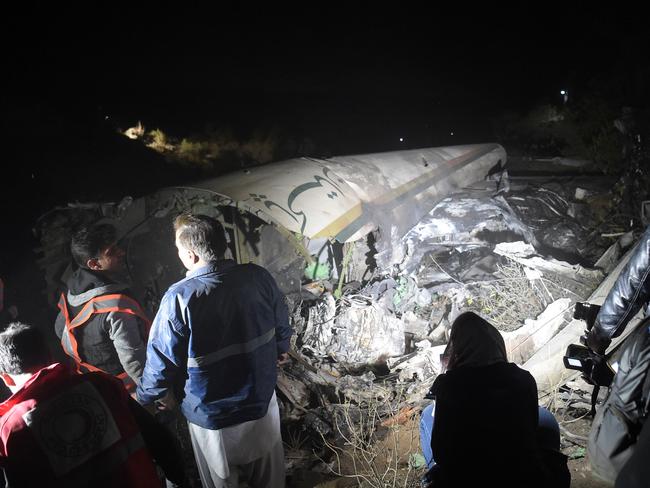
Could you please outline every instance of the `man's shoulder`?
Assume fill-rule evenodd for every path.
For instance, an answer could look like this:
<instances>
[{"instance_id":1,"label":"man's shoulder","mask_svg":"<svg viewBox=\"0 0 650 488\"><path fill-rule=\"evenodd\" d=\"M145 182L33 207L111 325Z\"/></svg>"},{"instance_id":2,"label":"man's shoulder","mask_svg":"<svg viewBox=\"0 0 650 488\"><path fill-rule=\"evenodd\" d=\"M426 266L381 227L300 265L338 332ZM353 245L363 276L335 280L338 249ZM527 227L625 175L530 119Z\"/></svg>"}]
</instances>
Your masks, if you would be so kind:
<instances>
[{"instance_id":1,"label":"man's shoulder","mask_svg":"<svg viewBox=\"0 0 650 488\"><path fill-rule=\"evenodd\" d=\"M195 291L203 286L195 277L186 277L169 286L169 287L162 297L161 304L165 302L174 302L180 298L181 299L191 296Z\"/></svg>"},{"instance_id":2,"label":"man's shoulder","mask_svg":"<svg viewBox=\"0 0 650 488\"><path fill-rule=\"evenodd\" d=\"M236 263L232 261L226 261L226 265L218 268L215 275L221 277L221 280L226 281L232 280L237 281L244 280L250 282L254 281L275 282L274 279L267 269L262 266L251 262L247 263Z\"/></svg>"},{"instance_id":3,"label":"man's shoulder","mask_svg":"<svg viewBox=\"0 0 650 488\"><path fill-rule=\"evenodd\" d=\"M182 294L191 287L188 283L186 278L181 280L169 286L169 287L162 297L162 301L166 301L173 300L177 296Z\"/></svg>"},{"instance_id":4,"label":"man's shoulder","mask_svg":"<svg viewBox=\"0 0 650 488\"><path fill-rule=\"evenodd\" d=\"M247 263L246 266L250 266L250 268L254 271L252 272L260 273L266 275L271 276L269 271L264 267L260 265L253 263Z\"/></svg>"}]
</instances>

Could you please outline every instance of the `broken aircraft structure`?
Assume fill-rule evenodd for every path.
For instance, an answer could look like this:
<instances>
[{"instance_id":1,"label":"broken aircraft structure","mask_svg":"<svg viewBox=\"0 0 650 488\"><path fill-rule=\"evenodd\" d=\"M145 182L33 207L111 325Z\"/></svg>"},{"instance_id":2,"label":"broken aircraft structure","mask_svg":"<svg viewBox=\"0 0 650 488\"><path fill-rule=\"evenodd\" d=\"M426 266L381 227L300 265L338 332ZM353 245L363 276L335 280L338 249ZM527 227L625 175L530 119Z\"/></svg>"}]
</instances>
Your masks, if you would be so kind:
<instances>
[{"instance_id":1,"label":"broken aircraft structure","mask_svg":"<svg viewBox=\"0 0 650 488\"><path fill-rule=\"evenodd\" d=\"M185 186L169 187L135 199L128 197L117 203L78 203L51 210L37 221L35 230L41 242L41 265L46 277L48 299L54 307L70 269L69 236L73 227L102 220L114 224L122 238L132 288L152 317L166 288L185 275L174 246L171 221L182 211L209 214L224 223L231 255L237 262L256 262L271 272L286 295L294 328L292 363L283 368L277 383L283 400L282 416L325 434L337 404L389 398L408 409L421 400L440 369L440 357L453 318L464 309L472 309L499 323L512 361L537 365L539 357L548 358L548 346L570 322L572 303L588 298L604 277L604 270L539 256L539 247L577 249L581 257L599 255L598 249L585 246L598 240L584 224L593 202L584 202L585 189L578 192L563 183L531 184L507 177L505 149L497 144L481 144L318 159L299 158L248 169ZM530 368L541 387L548 367Z\"/></svg>"},{"instance_id":2,"label":"broken aircraft structure","mask_svg":"<svg viewBox=\"0 0 650 488\"><path fill-rule=\"evenodd\" d=\"M210 215L221 221L226 229L230 255L238 262L253 262L268 268L287 297L296 331L294 349L314 362L356 366L383 363L404 378L430 379L436 374L438 358L427 349L426 360L405 359L405 355L444 343L448 326L461 308L471 305L486 313L498 307L507 312L512 331L502 328L512 357L523 363L551 337L536 332L539 326L520 327L525 320L534 318L556 300L588 296L602 277L601 273L563 262L545 261L536 255L537 236L545 237L540 221L558 227L552 218L564 215L573 226L580 206L548 188L538 188L534 195L518 193L505 172L506 152L499 144L480 144L317 159L304 157L251 168L187 186L168 187L136 199L127 196L119 203L80 203L53 209L38 220L35 230L42 242L40 263L46 274L48 300L53 306L70 270L69 234L76 225L104 220L115 224L121 237L132 287L151 316L155 314L160 298L169 285L183 277L184 270L178 261L171 231L173 218L184 210ZM472 284L491 278L497 273L519 273L538 284L527 291L537 306L513 315L507 303L479 303L471 297ZM521 221L522 209L536 206L547 213L532 223ZM559 277L565 291L555 292L543 277L549 273ZM557 323L553 333L566 324Z\"/></svg>"},{"instance_id":3,"label":"broken aircraft structure","mask_svg":"<svg viewBox=\"0 0 650 488\"><path fill-rule=\"evenodd\" d=\"M127 253L127 264L134 290L141 295L149 312L155 313L157 301L169 285L182 277L182 269L177 259L170 230L172 220L179 212L188 211L208 214L220 220L226 228L232 257L239 262L254 262L268 268L286 294L300 293L303 280L367 281L379 266L385 270L405 259L396 243L443 198L453 192L483 179L492 171L502 168L506 159L505 149L496 144L482 144L338 157L326 159L300 158L248 169L188 186L167 188L137 199L126 197L119 203L74 204L52 210L38 220L35 229L42 243L41 264L45 271L50 302L54 301L69 261L68 245L70 230L83 223L105 220L117 226Z\"/></svg>"},{"instance_id":4,"label":"broken aircraft structure","mask_svg":"<svg viewBox=\"0 0 650 488\"><path fill-rule=\"evenodd\" d=\"M54 307L70 269L69 235L76 226L104 220L114 224L122 238L132 288L152 317L166 288L185 275L174 246L171 221L184 210L211 215L223 223L232 258L239 262L253 262L268 268L287 297L294 334L291 361L279 373L283 420L315 432L314 437L332 432L332 419L342 404L391 400L394 410L414 411L441 368L440 358L452 320L466 308L487 316L503 333L510 359L529 368L544 391L549 386L543 381L562 360L555 350L563 352L567 334L576 334L570 319L573 302L587 299L630 243L618 245L608 264L580 265L579 258L600 255L603 245L593 246L601 234L584 225L594 204L584 196L600 189L585 190L593 180L582 181L580 191L560 182L530 184L507 176L505 149L497 144L480 144L328 158L299 158L248 169L185 186L169 187L135 199L128 197L117 203L78 203L51 210L37 221L35 230L41 242L40 263L46 278L48 299ZM578 250L573 263L539 255L540 247ZM302 460L312 459L309 449Z\"/></svg>"}]
</instances>

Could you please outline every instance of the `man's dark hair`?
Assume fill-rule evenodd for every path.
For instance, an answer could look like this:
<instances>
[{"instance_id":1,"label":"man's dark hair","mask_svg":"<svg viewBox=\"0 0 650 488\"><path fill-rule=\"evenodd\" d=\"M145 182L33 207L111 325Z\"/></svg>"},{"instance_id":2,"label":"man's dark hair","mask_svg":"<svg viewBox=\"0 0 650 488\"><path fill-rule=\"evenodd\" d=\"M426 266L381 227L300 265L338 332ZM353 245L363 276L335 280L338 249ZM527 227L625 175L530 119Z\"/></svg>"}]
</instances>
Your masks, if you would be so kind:
<instances>
[{"instance_id":1,"label":"man's dark hair","mask_svg":"<svg viewBox=\"0 0 650 488\"><path fill-rule=\"evenodd\" d=\"M14 322L9 324L5 330L0 333L0 373L9 374L17 374L32 373L39 369L49 365L51 361L51 356L43 336L40 330L33 326L19 322Z\"/></svg>"},{"instance_id":2,"label":"man's dark hair","mask_svg":"<svg viewBox=\"0 0 650 488\"><path fill-rule=\"evenodd\" d=\"M110 224L96 224L94 225L81 227L72 235L71 244L71 251L74 261L81 267L87 269L87 261L90 259L98 258L103 250L117 242L117 232L114 226Z\"/></svg>"},{"instance_id":3,"label":"man's dark hair","mask_svg":"<svg viewBox=\"0 0 650 488\"><path fill-rule=\"evenodd\" d=\"M221 224L214 218L205 215L185 213L178 216L174 222L174 229L178 234L178 238L180 242L184 247L193 251L205 262L212 262L223 258L227 247L224 230Z\"/></svg>"}]
</instances>

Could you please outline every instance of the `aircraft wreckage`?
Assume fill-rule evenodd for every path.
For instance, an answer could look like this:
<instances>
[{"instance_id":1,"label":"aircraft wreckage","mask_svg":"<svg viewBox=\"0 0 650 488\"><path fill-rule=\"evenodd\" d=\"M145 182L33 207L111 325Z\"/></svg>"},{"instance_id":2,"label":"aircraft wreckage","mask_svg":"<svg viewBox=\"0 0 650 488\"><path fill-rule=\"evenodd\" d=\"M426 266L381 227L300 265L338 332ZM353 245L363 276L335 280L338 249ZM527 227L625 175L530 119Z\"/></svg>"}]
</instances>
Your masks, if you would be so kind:
<instances>
[{"instance_id":1,"label":"aircraft wreckage","mask_svg":"<svg viewBox=\"0 0 650 488\"><path fill-rule=\"evenodd\" d=\"M232 257L239 262L254 262L269 269L285 293L298 292L304 279L328 279L367 280L377 264L389 267L403 259L394 244L445 196L484 178L491 172L502 168L506 160L505 150L499 144L480 144L336 157L325 159L299 158L247 169L187 186L166 188L137 199L126 197L119 203L74 204L50 211L38 221L36 231L40 236L49 297L53 300L70 259L67 244L71 228L83 223L104 220L117 226L127 253L127 263L134 289L142 295L150 312L155 312L158 299L168 286L183 276L176 254L170 229L173 218L180 212L189 211L211 215L224 223Z\"/></svg>"},{"instance_id":2,"label":"aircraft wreckage","mask_svg":"<svg viewBox=\"0 0 650 488\"><path fill-rule=\"evenodd\" d=\"M286 401L283 417L296 419L308 413L315 424L328 417L314 412L347 398L365 395L387 398L392 395L377 379L376 373L407 384L412 400L419 401L440 368L439 358L452 320L464 307L493 314L499 306L505 321L517 325L501 328L511 359L521 364L548 351L542 348L568 324L573 302L587 298L604 278L604 271L539 256L535 250L541 246L578 250L587 256L586 244L599 240L586 236L585 214L592 207L580 198L591 191L583 189L571 196L566 185L539 187L510 181L505 170L506 152L499 144L478 144L327 158L298 158L247 169L187 186L168 187L135 199L127 196L119 202L77 203L51 210L37 221L35 230L41 242L39 263L45 274L48 298L53 308L70 269L69 237L73 227L103 220L116 226L123 242L132 288L152 317L167 286L185 276L174 246L172 220L185 210L214 216L224 224L232 258L239 262L254 262L269 269L286 295L295 332L293 340L294 362L281 373L278 385ZM525 306L499 298L499 282L516 282L515 298L526 298ZM481 299L471 293L478 282L491 286ZM533 373L541 384L549 369L545 366ZM532 210L536 218L523 219Z\"/></svg>"}]
</instances>

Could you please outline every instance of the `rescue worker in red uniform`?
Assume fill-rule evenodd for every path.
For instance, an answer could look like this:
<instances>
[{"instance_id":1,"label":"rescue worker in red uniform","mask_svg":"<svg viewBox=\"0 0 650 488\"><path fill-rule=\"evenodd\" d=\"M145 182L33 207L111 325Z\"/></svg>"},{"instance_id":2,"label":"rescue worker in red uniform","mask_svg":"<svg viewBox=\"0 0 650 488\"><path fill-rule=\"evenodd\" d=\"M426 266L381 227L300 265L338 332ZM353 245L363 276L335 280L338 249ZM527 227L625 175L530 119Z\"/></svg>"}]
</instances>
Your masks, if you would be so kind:
<instances>
[{"instance_id":1,"label":"rescue worker in red uniform","mask_svg":"<svg viewBox=\"0 0 650 488\"><path fill-rule=\"evenodd\" d=\"M60 298L58 306L60 310L55 323L55 331L61 342L64 350L73 360L79 372L102 371L121 379L130 393L134 392L144 368L146 351L146 339L150 322L137 301L131 296L127 284L120 282L119 276L124 266L124 252L117 244L116 228L108 224L98 224L82 228L73 234L71 241L71 251L78 268L67 281L68 290Z\"/></svg>"},{"instance_id":2,"label":"rescue worker in red uniform","mask_svg":"<svg viewBox=\"0 0 650 488\"><path fill-rule=\"evenodd\" d=\"M0 462L6 485L13 487L37 487L150 488L163 486L153 460L158 462L167 477L181 483L184 475L178 448L173 438L141 407L129 396L120 381L102 372L78 374L63 364L50 364L51 358L43 337L38 329L22 323L12 323L0 336L0 376L14 394L0 405Z\"/></svg>"}]
</instances>

